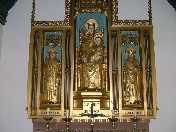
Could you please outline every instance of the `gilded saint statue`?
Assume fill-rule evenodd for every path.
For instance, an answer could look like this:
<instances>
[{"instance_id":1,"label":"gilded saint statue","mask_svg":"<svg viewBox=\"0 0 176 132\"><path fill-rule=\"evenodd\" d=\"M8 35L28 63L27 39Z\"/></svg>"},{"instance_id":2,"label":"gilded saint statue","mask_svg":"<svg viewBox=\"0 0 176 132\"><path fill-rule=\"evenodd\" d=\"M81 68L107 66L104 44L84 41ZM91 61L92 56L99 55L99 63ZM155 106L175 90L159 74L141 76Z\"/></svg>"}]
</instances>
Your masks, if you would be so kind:
<instances>
[{"instance_id":1,"label":"gilded saint statue","mask_svg":"<svg viewBox=\"0 0 176 132\"><path fill-rule=\"evenodd\" d=\"M48 51L48 57L45 58L45 61L43 71L43 76L44 88L44 92L42 94L41 99L41 103L44 104L56 104L60 103L60 92L59 88L61 84L60 85L61 78L61 74L60 61L57 56L58 54L58 50L55 48L50 48Z\"/></svg>"},{"instance_id":2,"label":"gilded saint statue","mask_svg":"<svg viewBox=\"0 0 176 132\"><path fill-rule=\"evenodd\" d=\"M124 77L123 75L124 81L124 94L123 99L125 104L141 104L141 93L140 78L141 80L140 75L140 65L138 61L135 57L136 53L136 51L135 49L130 47L131 48L127 48L125 52L127 57L127 58L124 63Z\"/></svg>"},{"instance_id":3,"label":"gilded saint statue","mask_svg":"<svg viewBox=\"0 0 176 132\"><path fill-rule=\"evenodd\" d=\"M98 25L97 21L93 19L89 19L86 23L85 27L86 25L87 32L82 32L84 31L80 30L80 35L81 39L79 52L79 56L80 74L80 88L83 90L93 91L96 90L102 90L105 88L104 84L105 78L104 80L105 75L104 68L103 69L104 57L104 49L103 34L103 30L100 32L96 33L96 28L97 30Z\"/></svg>"}]
</instances>

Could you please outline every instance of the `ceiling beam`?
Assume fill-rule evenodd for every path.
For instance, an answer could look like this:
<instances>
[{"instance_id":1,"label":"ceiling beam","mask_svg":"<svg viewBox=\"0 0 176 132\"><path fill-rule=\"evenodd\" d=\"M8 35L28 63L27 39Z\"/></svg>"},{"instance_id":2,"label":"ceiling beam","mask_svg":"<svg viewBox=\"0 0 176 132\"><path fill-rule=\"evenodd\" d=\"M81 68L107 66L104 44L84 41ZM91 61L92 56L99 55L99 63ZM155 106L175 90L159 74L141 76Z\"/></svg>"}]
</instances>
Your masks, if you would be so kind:
<instances>
[{"instance_id":1,"label":"ceiling beam","mask_svg":"<svg viewBox=\"0 0 176 132\"><path fill-rule=\"evenodd\" d=\"M176 12L176 0L167 0L170 4L171 5L172 5Z\"/></svg>"},{"instance_id":2,"label":"ceiling beam","mask_svg":"<svg viewBox=\"0 0 176 132\"><path fill-rule=\"evenodd\" d=\"M3 25L5 25L6 19L7 15L8 17L8 12L15 4L18 0L1 0L0 3L0 23Z\"/></svg>"}]
</instances>

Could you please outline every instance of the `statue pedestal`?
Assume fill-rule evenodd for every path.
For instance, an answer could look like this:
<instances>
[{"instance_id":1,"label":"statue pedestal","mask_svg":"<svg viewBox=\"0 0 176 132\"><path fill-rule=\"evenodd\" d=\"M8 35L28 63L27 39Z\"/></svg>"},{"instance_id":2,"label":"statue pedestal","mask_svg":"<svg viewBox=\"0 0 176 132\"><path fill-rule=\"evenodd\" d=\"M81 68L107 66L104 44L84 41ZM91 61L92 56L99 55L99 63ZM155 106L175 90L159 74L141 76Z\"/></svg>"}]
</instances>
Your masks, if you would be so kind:
<instances>
[{"instance_id":1,"label":"statue pedestal","mask_svg":"<svg viewBox=\"0 0 176 132\"><path fill-rule=\"evenodd\" d=\"M82 120L72 119L69 125L69 129L74 132L75 131L90 131L91 129L91 122L92 121L88 120L80 119ZM94 132L95 131L102 131L109 132L113 129L112 124L108 119L104 119L100 120L99 119L95 119L93 123ZM132 131L133 127L134 127L134 123L132 121L123 119L125 120L119 120L115 122L115 127L114 125L115 130L121 132L128 131ZM66 122L65 122L61 119L55 120L57 119L53 119L49 124L50 125L49 127L53 132L64 131L66 128ZM46 122L43 120L45 119L34 119L32 120L33 124L33 132L45 132L46 128ZM149 124L150 120L140 120L137 124L137 129L141 132L149 132Z\"/></svg>"},{"instance_id":2,"label":"statue pedestal","mask_svg":"<svg viewBox=\"0 0 176 132\"><path fill-rule=\"evenodd\" d=\"M100 111L100 99L102 95L102 92L81 92L81 96L83 97L83 109L85 113L89 113L90 111L91 105L93 102L94 106L94 112L97 113ZM91 95L91 99L90 97Z\"/></svg>"},{"instance_id":3,"label":"statue pedestal","mask_svg":"<svg viewBox=\"0 0 176 132\"><path fill-rule=\"evenodd\" d=\"M98 91L93 92L89 92L85 91L86 92L81 92L81 96L102 96L102 92L96 92Z\"/></svg>"},{"instance_id":4,"label":"statue pedestal","mask_svg":"<svg viewBox=\"0 0 176 132\"><path fill-rule=\"evenodd\" d=\"M88 102L90 104L93 102L97 104L97 108L98 106L100 111L101 108L101 110L105 110L110 108L110 106L109 102L110 96L109 92L93 91L78 91L74 93L74 105L73 103L75 111L76 109L80 110L82 109L83 111L85 107L89 107L90 110L90 107L88 106L86 106Z\"/></svg>"}]
</instances>

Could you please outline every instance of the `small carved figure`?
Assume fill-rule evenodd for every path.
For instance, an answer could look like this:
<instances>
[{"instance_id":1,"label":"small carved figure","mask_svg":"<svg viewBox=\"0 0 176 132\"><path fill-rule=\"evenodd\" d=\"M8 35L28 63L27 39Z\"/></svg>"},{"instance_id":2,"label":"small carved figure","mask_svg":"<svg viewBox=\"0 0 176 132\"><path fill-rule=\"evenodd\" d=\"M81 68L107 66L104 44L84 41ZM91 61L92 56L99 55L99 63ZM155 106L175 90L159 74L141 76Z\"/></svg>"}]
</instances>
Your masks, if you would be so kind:
<instances>
[{"instance_id":1,"label":"small carved figure","mask_svg":"<svg viewBox=\"0 0 176 132\"><path fill-rule=\"evenodd\" d=\"M124 94L123 99L125 104L141 104L141 96L140 79L140 66L138 61L135 57L136 53L136 50L133 48L127 48L126 50L126 54L127 58L124 63Z\"/></svg>"},{"instance_id":2,"label":"small carved figure","mask_svg":"<svg viewBox=\"0 0 176 132\"><path fill-rule=\"evenodd\" d=\"M59 91L60 91L59 89L61 77L61 74L60 61L57 57L58 52L56 48L50 48L48 51L48 57L49 55L48 59L46 56L45 61L45 62L43 70L44 80L44 91L42 95L42 104L58 104L60 99L59 95L60 95Z\"/></svg>"},{"instance_id":3,"label":"small carved figure","mask_svg":"<svg viewBox=\"0 0 176 132\"><path fill-rule=\"evenodd\" d=\"M90 53L91 57L90 55L90 61L93 62L103 62L104 56L104 48L102 36L98 34L96 34L95 39L94 38L95 44L93 45L93 49L91 55Z\"/></svg>"}]
</instances>

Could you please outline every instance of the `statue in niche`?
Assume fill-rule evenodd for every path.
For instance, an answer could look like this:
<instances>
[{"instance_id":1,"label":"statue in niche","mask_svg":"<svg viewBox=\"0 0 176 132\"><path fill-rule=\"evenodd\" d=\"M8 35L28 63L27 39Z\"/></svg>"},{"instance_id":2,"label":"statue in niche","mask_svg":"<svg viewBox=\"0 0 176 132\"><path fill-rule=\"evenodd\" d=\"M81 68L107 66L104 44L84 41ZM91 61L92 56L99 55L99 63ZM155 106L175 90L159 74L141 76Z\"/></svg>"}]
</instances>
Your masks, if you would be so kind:
<instances>
[{"instance_id":1,"label":"statue in niche","mask_svg":"<svg viewBox=\"0 0 176 132\"><path fill-rule=\"evenodd\" d=\"M136 50L133 48L127 48L125 52L127 57L127 58L124 63L124 77L123 75L124 81L124 97L123 95L124 104L141 104L141 95L140 78L141 80L140 75L140 65L138 61L135 57L136 53Z\"/></svg>"},{"instance_id":2,"label":"statue in niche","mask_svg":"<svg viewBox=\"0 0 176 132\"><path fill-rule=\"evenodd\" d=\"M43 71L44 92L42 94L41 99L41 103L44 104L56 104L60 103L60 92L59 88L61 84L60 85L61 75L60 61L57 57L58 53L58 50L55 48L50 48L48 51L48 56L50 57L46 57L45 60Z\"/></svg>"},{"instance_id":3,"label":"statue in niche","mask_svg":"<svg viewBox=\"0 0 176 132\"><path fill-rule=\"evenodd\" d=\"M105 88L104 84L105 79L102 77L105 77L105 74L103 66L104 60L104 53L103 30L100 32L96 33L96 28L97 30L98 25L97 21L93 19L89 19L86 23L85 26L87 30L87 32L80 30L80 36L81 40L80 43L79 56L80 74L80 88L84 91L100 91L104 89Z\"/></svg>"}]
</instances>

